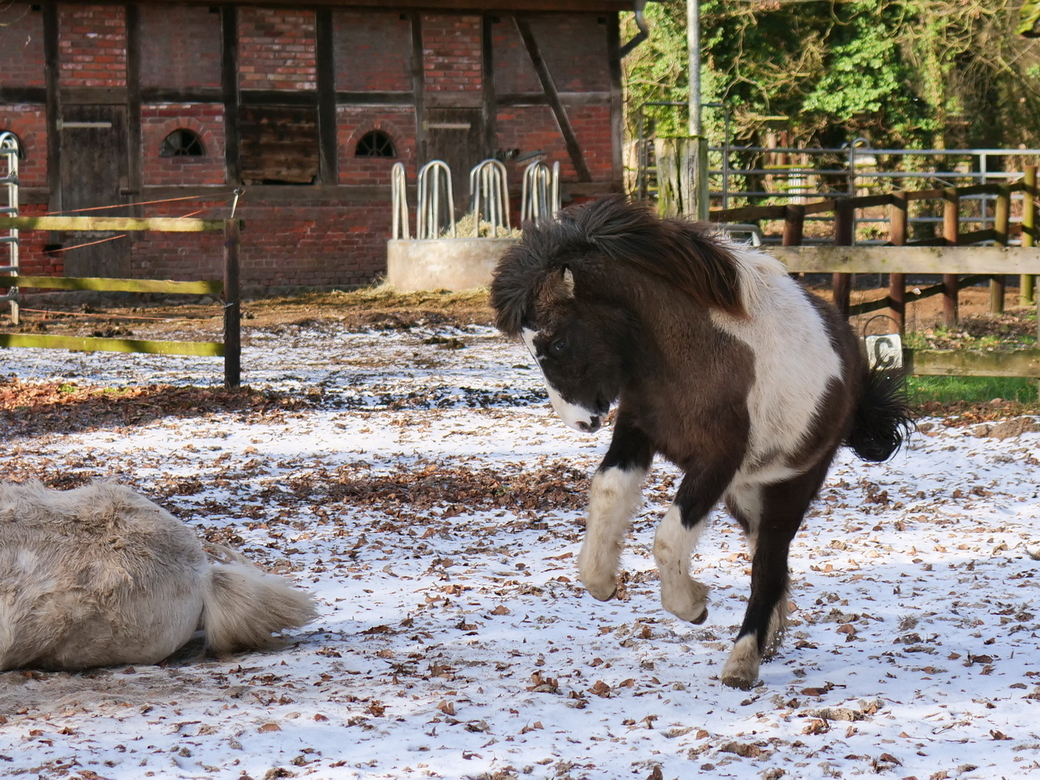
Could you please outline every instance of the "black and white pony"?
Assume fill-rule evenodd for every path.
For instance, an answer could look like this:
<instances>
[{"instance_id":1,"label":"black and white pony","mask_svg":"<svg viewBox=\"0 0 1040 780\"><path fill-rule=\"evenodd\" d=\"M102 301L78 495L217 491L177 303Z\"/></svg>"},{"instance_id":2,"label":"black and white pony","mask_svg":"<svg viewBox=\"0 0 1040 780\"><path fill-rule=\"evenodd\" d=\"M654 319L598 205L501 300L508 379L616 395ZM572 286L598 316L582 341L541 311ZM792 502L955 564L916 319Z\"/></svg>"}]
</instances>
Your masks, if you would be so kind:
<instances>
[{"instance_id":1,"label":"black and white pony","mask_svg":"<svg viewBox=\"0 0 1040 780\"><path fill-rule=\"evenodd\" d=\"M521 335L543 371L554 410L574 429L596 432L613 404L618 403L611 444L592 482L585 537L578 561L581 581L592 596L603 601L614 597L622 539L641 501L641 485L655 455L661 454L686 472L673 503L657 529L654 546L664 609L685 620L698 624L706 619L706 587L689 576L690 559L708 513L721 499L745 531L753 557L751 592L745 617L721 677L726 685L746 689L755 683L762 658L776 649L786 622L789 546L840 445L846 444L865 460L884 461L898 449L911 426L902 397L902 380L869 370L859 342L836 310L792 281L779 260L711 233L708 226L678 219L660 219L642 207L615 196L563 211L557 221L541 227L525 225L522 242L505 254L496 269L490 293L498 328L509 335Z\"/></svg>"}]
</instances>

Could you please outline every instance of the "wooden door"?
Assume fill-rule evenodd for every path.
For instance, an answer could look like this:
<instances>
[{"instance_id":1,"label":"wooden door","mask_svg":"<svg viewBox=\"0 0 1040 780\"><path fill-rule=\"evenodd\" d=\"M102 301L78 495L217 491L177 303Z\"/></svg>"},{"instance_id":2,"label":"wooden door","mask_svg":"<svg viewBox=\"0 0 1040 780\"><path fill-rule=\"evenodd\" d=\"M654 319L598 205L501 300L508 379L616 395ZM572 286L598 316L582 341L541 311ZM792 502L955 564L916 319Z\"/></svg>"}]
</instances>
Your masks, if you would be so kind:
<instances>
[{"instance_id":1,"label":"wooden door","mask_svg":"<svg viewBox=\"0 0 1040 780\"><path fill-rule=\"evenodd\" d=\"M62 108L61 143L61 188L63 213L73 216L129 216L126 196L121 192L127 187L128 154L127 109L122 105L67 105ZM130 277L131 240L129 236L119 237L121 233L97 232L65 233L62 242L67 249L64 257L66 277ZM121 206L116 208L94 209L104 206Z\"/></svg>"},{"instance_id":2,"label":"wooden door","mask_svg":"<svg viewBox=\"0 0 1040 780\"><path fill-rule=\"evenodd\" d=\"M485 137L481 108L426 108L426 114L423 164L432 160L441 160L447 163L451 171L457 218L469 211L469 176L471 169L488 157L489 153L485 148Z\"/></svg>"}]
</instances>

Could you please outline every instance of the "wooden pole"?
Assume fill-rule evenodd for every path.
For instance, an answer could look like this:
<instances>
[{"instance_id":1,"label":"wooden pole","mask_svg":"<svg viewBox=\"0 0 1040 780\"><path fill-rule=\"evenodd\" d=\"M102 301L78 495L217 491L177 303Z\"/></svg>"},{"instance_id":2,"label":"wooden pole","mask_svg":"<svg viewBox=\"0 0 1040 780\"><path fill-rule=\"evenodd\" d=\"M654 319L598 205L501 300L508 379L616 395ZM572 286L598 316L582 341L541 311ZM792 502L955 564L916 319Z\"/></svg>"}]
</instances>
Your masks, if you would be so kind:
<instances>
[{"instance_id":1,"label":"wooden pole","mask_svg":"<svg viewBox=\"0 0 1040 780\"><path fill-rule=\"evenodd\" d=\"M805 206L798 204L789 204L785 206L784 227L782 242L782 246L800 246L803 241L803 237L805 213Z\"/></svg>"},{"instance_id":2,"label":"wooden pole","mask_svg":"<svg viewBox=\"0 0 1040 780\"><path fill-rule=\"evenodd\" d=\"M853 242L854 220L854 211L852 203L846 199L838 199L835 203L834 242L835 246L851 246ZM832 295L834 303L844 318L848 317L850 302L851 275L846 273L834 273L832 277Z\"/></svg>"},{"instance_id":3,"label":"wooden pole","mask_svg":"<svg viewBox=\"0 0 1040 780\"><path fill-rule=\"evenodd\" d=\"M959 195L956 189L948 188L944 192L943 227L943 235L946 246L957 246L959 235ZM948 326L955 326L958 321L958 290L956 274L943 274L944 323Z\"/></svg>"},{"instance_id":4,"label":"wooden pole","mask_svg":"<svg viewBox=\"0 0 1040 780\"><path fill-rule=\"evenodd\" d=\"M894 246L905 246L907 241L908 225L908 199L905 191L893 192L890 208L890 243ZM891 273L889 277L890 284L889 295L893 316L897 325L898 331L901 335L905 333L905 316L906 312L905 299L905 273Z\"/></svg>"},{"instance_id":5,"label":"wooden pole","mask_svg":"<svg viewBox=\"0 0 1040 780\"><path fill-rule=\"evenodd\" d=\"M1025 166L1024 173L1024 182L1022 228L1022 235L1021 246L1026 247L1032 247L1036 245L1035 217L1037 174L1037 166ZM1020 280L1020 305L1026 306L1033 302L1034 294L1034 275L1021 275Z\"/></svg>"},{"instance_id":6,"label":"wooden pole","mask_svg":"<svg viewBox=\"0 0 1040 780\"><path fill-rule=\"evenodd\" d=\"M1001 186L998 192L995 204L994 229L995 233L995 242L998 246L1007 247L1010 217L1010 192L1008 187ZM1005 286L1005 279L1004 275L999 275L990 280L990 312L996 314L1004 314L1006 293Z\"/></svg>"},{"instance_id":7,"label":"wooden pole","mask_svg":"<svg viewBox=\"0 0 1040 780\"><path fill-rule=\"evenodd\" d=\"M236 219L227 219L224 224L224 332L225 354L225 387L236 388L241 385L241 340L240 335L241 315L239 293L240 222Z\"/></svg>"}]
</instances>

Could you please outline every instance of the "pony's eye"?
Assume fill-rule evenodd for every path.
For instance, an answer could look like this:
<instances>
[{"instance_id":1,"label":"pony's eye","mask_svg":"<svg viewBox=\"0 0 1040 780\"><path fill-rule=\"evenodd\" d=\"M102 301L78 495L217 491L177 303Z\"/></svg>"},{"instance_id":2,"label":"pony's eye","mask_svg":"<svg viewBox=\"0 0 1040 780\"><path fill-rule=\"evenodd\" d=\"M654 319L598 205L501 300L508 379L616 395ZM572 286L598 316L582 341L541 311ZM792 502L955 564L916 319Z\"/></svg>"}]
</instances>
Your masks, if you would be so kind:
<instances>
[{"instance_id":1,"label":"pony's eye","mask_svg":"<svg viewBox=\"0 0 1040 780\"><path fill-rule=\"evenodd\" d=\"M567 348L567 343L565 339L559 338L553 342L550 346L550 350L555 354L560 354Z\"/></svg>"}]
</instances>

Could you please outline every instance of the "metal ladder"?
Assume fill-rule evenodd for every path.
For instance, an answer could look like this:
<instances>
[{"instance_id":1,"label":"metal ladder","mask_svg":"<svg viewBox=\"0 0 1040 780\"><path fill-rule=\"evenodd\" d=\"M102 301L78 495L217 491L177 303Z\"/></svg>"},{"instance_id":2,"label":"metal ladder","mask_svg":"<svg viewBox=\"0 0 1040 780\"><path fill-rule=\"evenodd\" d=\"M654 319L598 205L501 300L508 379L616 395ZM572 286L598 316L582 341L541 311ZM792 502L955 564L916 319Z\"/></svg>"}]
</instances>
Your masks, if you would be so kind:
<instances>
[{"instance_id":1,"label":"metal ladder","mask_svg":"<svg viewBox=\"0 0 1040 780\"><path fill-rule=\"evenodd\" d=\"M0 206L0 216L19 216L18 165L19 146L18 139L12 132L0 132L0 182L6 193L6 206ZM7 265L0 265L0 273L19 275L19 231L11 227L4 236L0 230L0 245L6 245L9 249L9 260ZM19 292L17 286L11 286L5 295L0 295L0 302L9 302L11 322L15 325L19 325Z\"/></svg>"}]
</instances>

